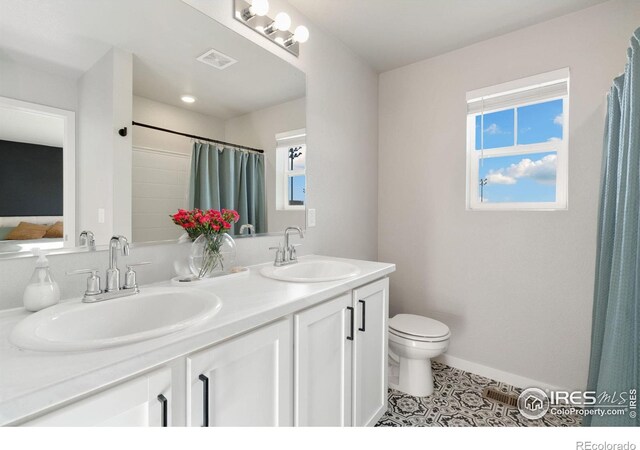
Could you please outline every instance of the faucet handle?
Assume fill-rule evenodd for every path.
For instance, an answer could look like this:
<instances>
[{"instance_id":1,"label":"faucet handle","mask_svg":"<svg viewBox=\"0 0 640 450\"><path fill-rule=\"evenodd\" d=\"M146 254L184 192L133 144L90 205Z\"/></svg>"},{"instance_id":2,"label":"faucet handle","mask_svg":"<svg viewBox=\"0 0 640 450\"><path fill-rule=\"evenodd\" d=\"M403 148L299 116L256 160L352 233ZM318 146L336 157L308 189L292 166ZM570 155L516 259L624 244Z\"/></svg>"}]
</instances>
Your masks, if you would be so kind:
<instances>
[{"instance_id":1,"label":"faucet handle","mask_svg":"<svg viewBox=\"0 0 640 450\"><path fill-rule=\"evenodd\" d=\"M85 292L85 296L90 296L97 295L101 293L100 278L97 274L99 269L79 269L72 271L67 271L65 275L91 274L87 280L87 287Z\"/></svg>"},{"instance_id":2,"label":"faucet handle","mask_svg":"<svg viewBox=\"0 0 640 450\"><path fill-rule=\"evenodd\" d=\"M302 245L303 244L290 244L288 251L289 251L289 258L292 262L293 261L297 260L296 248Z\"/></svg>"},{"instance_id":3,"label":"faucet handle","mask_svg":"<svg viewBox=\"0 0 640 450\"><path fill-rule=\"evenodd\" d=\"M147 261L145 262L132 263L126 265L127 270L125 274L125 283L122 289L137 289L138 287L136 280L136 273L133 269L133 267L152 264L148 261Z\"/></svg>"},{"instance_id":4,"label":"faucet handle","mask_svg":"<svg viewBox=\"0 0 640 450\"><path fill-rule=\"evenodd\" d=\"M153 264L149 261L145 261L143 262L132 263L126 264L127 269L128 268L130 268L140 266Z\"/></svg>"},{"instance_id":5,"label":"faucet handle","mask_svg":"<svg viewBox=\"0 0 640 450\"><path fill-rule=\"evenodd\" d=\"M275 263L276 264L278 264L282 262L284 257L284 253L285 249L283 249L282 244L278 244L278 246L274 247L269 247L269 250L276 250Z\"/></svg>"}]
</instances>

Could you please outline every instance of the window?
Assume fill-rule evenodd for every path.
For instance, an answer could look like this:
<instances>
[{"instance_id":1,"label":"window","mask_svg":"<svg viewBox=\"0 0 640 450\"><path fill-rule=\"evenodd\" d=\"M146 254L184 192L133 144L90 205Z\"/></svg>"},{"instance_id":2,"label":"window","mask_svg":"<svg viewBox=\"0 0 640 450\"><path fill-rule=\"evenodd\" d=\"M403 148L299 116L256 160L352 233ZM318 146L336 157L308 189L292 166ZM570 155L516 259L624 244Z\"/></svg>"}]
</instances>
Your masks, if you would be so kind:
<instances>
[{"instance_id":1,"label":"window","mask_svg":"<svg viewBox=\"0 0 640 450\"><path fill-rule=\"evenodd\" d=\"M276 135L277 146L276 151L276 206L277 210L304 210L306 198L306 131L304 129L281 133Z\"/></svg>"},{"instance_id":2,"label":"window","mask_svg":"<svg viewBox=\"0 0 640 450\"><path fill-rule=\"evenodd\" d=\"M568 68L516 81L467 93L467 208L471 210L542 210L567 209L568 135L568 112L569 74Z\"/></svg>"}]
</instances>

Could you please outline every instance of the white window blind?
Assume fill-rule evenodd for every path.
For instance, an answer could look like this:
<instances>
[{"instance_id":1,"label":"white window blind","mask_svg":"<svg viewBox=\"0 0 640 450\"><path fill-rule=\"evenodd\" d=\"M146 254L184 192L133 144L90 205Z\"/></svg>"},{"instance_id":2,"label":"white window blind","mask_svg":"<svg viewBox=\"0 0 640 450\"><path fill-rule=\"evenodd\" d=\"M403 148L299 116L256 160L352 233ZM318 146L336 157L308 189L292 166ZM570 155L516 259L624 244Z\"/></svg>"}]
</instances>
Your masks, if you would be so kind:
<instances>
[{"instance_id":1,"label":"white window blind","mask_svg":"<svg viewBox=\"0 0 640 450\"><path fill-rule=\"evenodd\" d=\"M555 98L567 96L569 92L569 69L563 69L550 72L487 88L473 91L467 93L467 108L468 114L477 114L482 112L509 108L533 102L539 102Z\"/></svg>"},{"instance_id":2,"label":"white window blind","mask_svg":"<svg viewBox=\"0 0 640 450\"><path fill-rule=\"evenodd\" d=\"M281 133L276 134L277 148L285 147L293 147L306 144L306 129L301 129L292 131Z\"/></svg>"}]
</instances>

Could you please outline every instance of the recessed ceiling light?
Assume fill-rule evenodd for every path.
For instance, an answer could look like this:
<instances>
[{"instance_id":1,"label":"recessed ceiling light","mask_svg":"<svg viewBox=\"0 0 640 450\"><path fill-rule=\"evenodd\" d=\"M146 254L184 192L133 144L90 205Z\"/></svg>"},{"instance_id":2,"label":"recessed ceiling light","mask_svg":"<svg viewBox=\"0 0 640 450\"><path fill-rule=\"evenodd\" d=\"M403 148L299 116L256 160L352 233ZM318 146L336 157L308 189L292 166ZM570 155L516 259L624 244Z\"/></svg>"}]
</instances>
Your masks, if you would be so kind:
<instances>
[{"instance_id":1,"label":"recessed ceiling light","mask_svg":"<svg viewBox=\"0 0 640 450\"><path fill-rule=\"evenodd\" d=\"M196 100L196 98L190 95L183 95L182 97L181 95L181 100L186 103L194 103Z\"/></svg>"}]
</instances>

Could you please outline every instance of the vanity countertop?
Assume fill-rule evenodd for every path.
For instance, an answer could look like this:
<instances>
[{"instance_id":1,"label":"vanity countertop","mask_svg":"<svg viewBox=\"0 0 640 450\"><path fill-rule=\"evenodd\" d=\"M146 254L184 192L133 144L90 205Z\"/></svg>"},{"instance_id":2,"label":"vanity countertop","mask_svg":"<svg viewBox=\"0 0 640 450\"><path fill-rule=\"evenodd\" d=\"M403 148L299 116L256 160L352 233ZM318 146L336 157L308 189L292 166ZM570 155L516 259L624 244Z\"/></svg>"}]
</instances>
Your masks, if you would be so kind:
<instances>
[{"instance_id":1,"label":"vanity countertop","mask_svg":"<svg viewBox=\"0 0 640 450\"><path fill-rule=\"evenodd\" d=\"M322 259L351 262L361 270L359 275L341 281L313 283L291 283L264 278L258 271L271 263L251 266L248 277L217 281L207 287L198 287L215 293L222 301L222 308L214 317L196 326L165 336L132 344L100 350L77 352L37 352L18 349L8 339L14 325L29 314L23 308L0 311L0 425L9 424L56 405L78 398L104 386L146 371L164 363L319 303L390 274L396 269L394 264L313 256L305 256L300 261ZM171 285L166 281L153 286Z\"/></svg>"}]
</instances>

